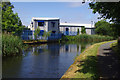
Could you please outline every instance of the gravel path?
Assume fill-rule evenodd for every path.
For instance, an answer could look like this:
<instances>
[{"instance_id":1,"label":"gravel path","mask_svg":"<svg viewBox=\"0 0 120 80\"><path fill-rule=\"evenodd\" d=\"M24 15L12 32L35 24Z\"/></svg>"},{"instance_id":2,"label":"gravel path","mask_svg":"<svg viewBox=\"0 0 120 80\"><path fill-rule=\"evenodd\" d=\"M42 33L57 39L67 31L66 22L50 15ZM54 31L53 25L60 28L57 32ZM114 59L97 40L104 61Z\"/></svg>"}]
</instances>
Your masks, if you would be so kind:
<instances>
[{"instance_id":1,"label":"gravel path","mask_svg":"<svg viewBox=\"0 0 120 80\"><path fill-rule=\"evenodd\" d=\"M98 56L98 69L100 77L100 80L111 80L115 79L116 80L120 80L120 63L118 62L120 62L118 57L117 57L115 53L114 55L114 51L113 53L110 47L110 44L114 42L116 41L113 41L113 42L109 42L104 44L100 46Z\"/></svg>"}]
</instances>

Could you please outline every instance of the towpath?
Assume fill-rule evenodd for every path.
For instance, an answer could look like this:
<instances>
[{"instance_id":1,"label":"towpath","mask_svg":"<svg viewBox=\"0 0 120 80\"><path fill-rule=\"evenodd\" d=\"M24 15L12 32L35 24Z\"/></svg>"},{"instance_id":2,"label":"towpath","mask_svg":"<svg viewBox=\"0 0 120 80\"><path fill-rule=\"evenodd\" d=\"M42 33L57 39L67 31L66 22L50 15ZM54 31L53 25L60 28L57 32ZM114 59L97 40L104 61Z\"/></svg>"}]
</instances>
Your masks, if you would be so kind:
<instances>
[{"instance_id":1,"label":"towpath","mask_svg":"<svg viewBox=\"0 0 120 80\"><path fill-rule=\"evenodd\" d=\"M118 56L114 53L110 47L110 44L114 42L116 41L113 41L113 42L109 42L104 44L99 47L98 58L98 72L100 76L100 80L111 80L115 79L116 80L120 80L120 65L119 61L120 63Z\"/></svg>"}]
</instances>

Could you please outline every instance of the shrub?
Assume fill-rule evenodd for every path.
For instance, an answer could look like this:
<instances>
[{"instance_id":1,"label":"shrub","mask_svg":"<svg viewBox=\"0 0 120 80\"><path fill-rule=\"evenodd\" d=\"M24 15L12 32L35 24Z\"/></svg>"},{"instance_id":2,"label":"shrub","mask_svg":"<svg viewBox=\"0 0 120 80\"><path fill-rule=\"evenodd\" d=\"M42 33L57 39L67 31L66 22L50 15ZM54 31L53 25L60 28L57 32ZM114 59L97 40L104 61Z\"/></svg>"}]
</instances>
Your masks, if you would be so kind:
<instances>
[{"instance_id":1,"label":"shrub","mask_svg":"<svg viewBox=\"0 0 120 80\"><path fill-rule=\"evenodd\" d=\"M36 29L35 30L34 35L36 41L37 39L38 34L39 36L40 30L39 28L38 28Z\"/></svg>"},{"instance_id":2,"label":"shrub","mask_svg":"<svg viewBox=\"0 0 120 80\"><path fill-rule=\"evenodd\" d=\"M2 34L2 52L3 56L7 56L20 55L22 53L22 49L23 45L22 41L19 37L11 35L12 34Z\"/></svg>"}]
</instances>

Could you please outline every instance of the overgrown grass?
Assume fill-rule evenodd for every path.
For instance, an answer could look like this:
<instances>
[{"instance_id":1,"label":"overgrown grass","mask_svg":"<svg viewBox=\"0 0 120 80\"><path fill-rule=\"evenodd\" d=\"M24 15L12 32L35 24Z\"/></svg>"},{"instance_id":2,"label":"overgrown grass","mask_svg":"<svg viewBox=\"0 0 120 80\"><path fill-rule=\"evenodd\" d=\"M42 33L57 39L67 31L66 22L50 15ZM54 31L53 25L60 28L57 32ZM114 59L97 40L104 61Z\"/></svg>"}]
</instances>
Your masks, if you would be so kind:
<instances>
[{"instance_id":1,"label":"overgrown grass","mask_svg":"<svg viewBox=\"0 0 120 80\"><path fill-rule=\"evenodd\" d=\"M19 37L11 35L12 34L2 34L2 56L11 56L18 55L22 54L23 43L21 39Z\"/></svg>"},{"instance_id":2,"label":"overgrown grass","mask_svg":"<svg viewBox=\"0 0 120 80\"><path fill-rule=\"evenodd\" d=\"M118 45L118 42L115 42L110 45L112 49L119 57L120 59L120 45Z\"/></svg>"},{"instance_id":3,"label":"overgrown grass","mask_svg":"<svg viewBox=\"0 0 120 80\"><path fill-rule=\"evenodd\" d=\"M61 80L63 79L63 80L67 78L70 78L70 80L87 79L92 80L98 80L99 76L98 73L100 73L96 71L98 71L97 68L97 57L98 49L100 46L101 45L105 43L110 42L108 41L105 42L97 43L89 47L77 57L73 64L70 66L66 73L62 76Z\"/></svg>"},{"instance_id":4,"label":"overgrown grass","mask_svg":"<svg viewBox=\"0 0 120 80\"><path fill-rule=\"evenodd\" d=\"M96 42L106 41L113 40L113 37L108 36L94 35L80 34L82 35L72 36L66 36L62 37L61 41L63 42L68 41L83 41Z\"/></svg>"}]
</instances>

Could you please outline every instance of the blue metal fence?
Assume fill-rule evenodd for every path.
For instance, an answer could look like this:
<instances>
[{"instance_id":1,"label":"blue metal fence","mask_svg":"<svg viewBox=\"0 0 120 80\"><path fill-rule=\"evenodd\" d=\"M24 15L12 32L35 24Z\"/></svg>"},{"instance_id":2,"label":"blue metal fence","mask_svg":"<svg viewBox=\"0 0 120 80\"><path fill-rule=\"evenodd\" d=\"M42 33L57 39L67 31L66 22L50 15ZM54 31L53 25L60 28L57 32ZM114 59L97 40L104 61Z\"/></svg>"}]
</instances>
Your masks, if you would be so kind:
<instances>
[{"instance_id":1,"label":"blue metal fence","mask_svg":"<svg viewBox=\"0 0 120 80\"><path fill-rule=\"evenodd\" d=\"M34 38L32 38L33 34L33 31L31 30L23 30L21 37L23 40L29 40Z\"/></svg>"},{"instance_id":2,"label":"blue metal fence","mask_svg":"<svg viewBox=\"0 0 120 80\"><path fill-rule=\"evenodd\" d=\"M61 32L65 35L77 35L77 32L75 31L71 31L67 32L69 31L65 32L67 31L63 31Z\"/></svg>"},{"instance_id":3,"label":"blue metal fence","mask_svg":"<svg viewBox=\"0 0 120 80\"><path fill-rule=\"evenodd\" d=\"M62 34L57 34L51 33L49 37L43 37L43 34L44 30L42 30L41 29L40 34L37 38L37 39L42 40L53 40L60 39L62 36ZM23 32L21 36L22 40L34 40L34 34L33 36L34 31L30 30L23 30Z\"/></svg>"}]
</instances>

